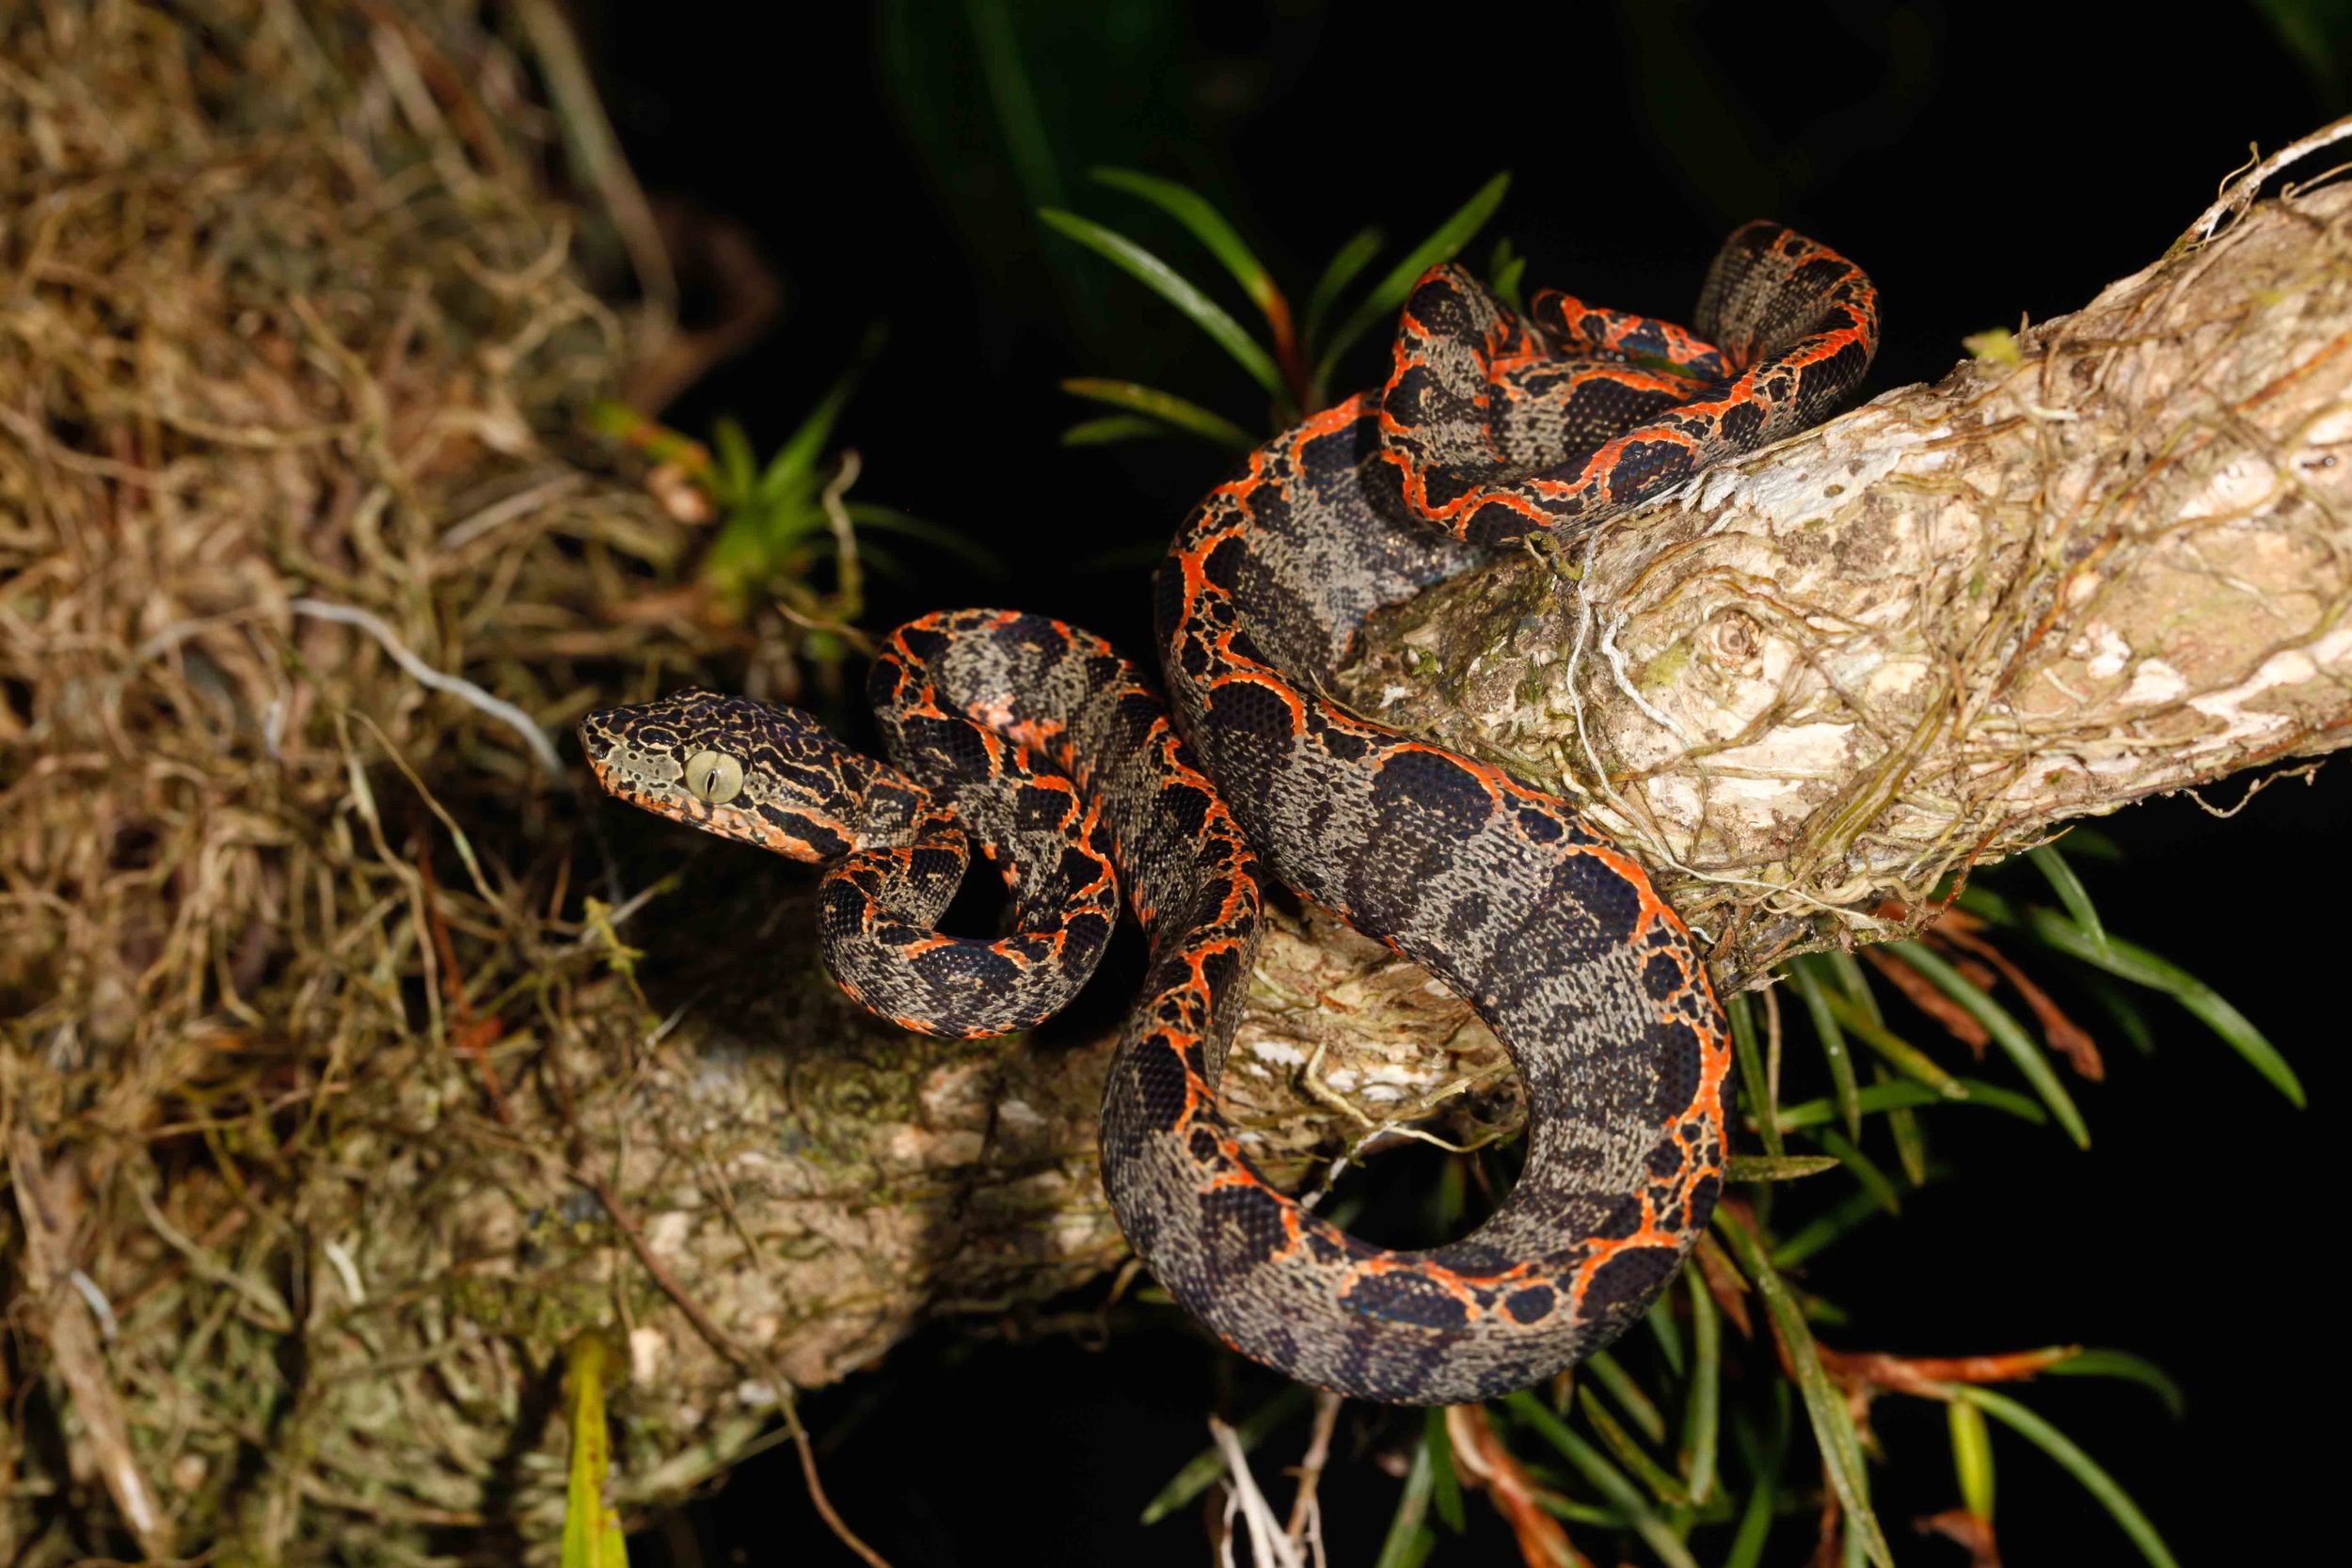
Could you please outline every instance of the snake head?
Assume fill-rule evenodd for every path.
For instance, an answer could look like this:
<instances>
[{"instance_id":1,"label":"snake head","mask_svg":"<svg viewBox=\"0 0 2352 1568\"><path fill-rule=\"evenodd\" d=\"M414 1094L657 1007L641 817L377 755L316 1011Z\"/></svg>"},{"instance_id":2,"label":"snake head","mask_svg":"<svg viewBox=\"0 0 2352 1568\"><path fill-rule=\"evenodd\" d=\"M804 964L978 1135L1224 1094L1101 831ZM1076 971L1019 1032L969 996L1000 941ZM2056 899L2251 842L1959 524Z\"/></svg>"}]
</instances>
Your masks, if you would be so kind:
<instances>
[{"instance_id":1,"label":"snake head","mask_svg":"<svg viewBox=\"0 0 2352 1568\"><path fill-rule=\"evenodd\" d=\"M877 813L877 775L889 771L844 746L805 711L691 688L654 702L591 712L577 726L597 785L626 803L798 860L830 863L872 841Z\"/></svg>"}]
</instances>

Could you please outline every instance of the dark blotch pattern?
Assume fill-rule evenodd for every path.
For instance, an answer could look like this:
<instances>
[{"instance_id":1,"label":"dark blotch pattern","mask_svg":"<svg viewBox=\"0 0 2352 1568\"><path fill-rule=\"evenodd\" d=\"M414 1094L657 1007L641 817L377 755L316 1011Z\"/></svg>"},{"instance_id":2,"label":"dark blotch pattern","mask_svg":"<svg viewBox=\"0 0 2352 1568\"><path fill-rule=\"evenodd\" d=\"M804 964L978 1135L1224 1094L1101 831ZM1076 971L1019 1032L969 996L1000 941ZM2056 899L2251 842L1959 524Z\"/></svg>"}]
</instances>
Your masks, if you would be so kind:
<instances>
[{"instance_id":1,"label":"dark blotch pattern","mask_svg":"<svg viewBox=\"0 0 2352 1568\"><path fill-rule=\"evenodd\" d=\"M1106 1070L1102 1180L1128 1240L1173 1297L1230 1344L1296 1377L1362 1398L1428 1403L1477 1401L1537 1380L1605 1344L1655 1300L1720 1196L1729 1045L1699 955L1642 875L1558 801L1489 767L1340 712L1320 696L1368 613L1473 564L1476 546L1588 527L1820 415L1864 373L1878 335L1876 293L1851 262L1774 224L1751 224L1730 237L1710 270L1691 329L1541 293L1524 320L1456 266L1434 267L1412 289L1383 388L1338 404L1258 449L1186 520L1153 587L1172 714L1139 671L1089 633L1039 617L978 609L928 615L884 641L867 688L892 766L849 752L803 714L702 691L588 716L580 728L600 784L621 799L703 829L826 863L818 939L845 990L913 1029L979 1036L1028 1025L1084 983L1125 888L1152 946L1147 979ZM1263 1183L1216 1112L1216 1090L1260 934L1260 853L1296 888L1425 966L1470 1000L1515 1057L1536 1130L1528 1164L1496 1215L1474 1235L1430 1253L1387 1253L1346 1235ZM992 942L936 934L973 844L1014 881L1011 933ZM680 787L685 757L707 746L743 763L743 800L717 811Z\"/></svg>"}]
</instances>

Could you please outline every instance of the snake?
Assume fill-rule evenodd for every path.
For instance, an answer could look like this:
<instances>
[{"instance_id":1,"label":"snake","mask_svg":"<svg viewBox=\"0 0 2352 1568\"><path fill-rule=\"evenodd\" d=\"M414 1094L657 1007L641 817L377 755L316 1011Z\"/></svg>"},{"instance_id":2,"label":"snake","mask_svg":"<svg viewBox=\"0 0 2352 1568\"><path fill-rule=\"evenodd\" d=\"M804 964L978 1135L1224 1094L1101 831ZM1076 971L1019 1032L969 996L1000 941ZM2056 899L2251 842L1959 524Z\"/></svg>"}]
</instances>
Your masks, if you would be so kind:
<instances>
[{"instance_id":1,"label":"snake","mask_svg":"<svg viewBox=\"0 0 2352 1568\"><path fill-rule=\"evenodd\" d=\"M1431 267L1406 296L1385 384L1317 411L1249 453L1185 518L1155 577L1155 625L1164 685L1091 632L1031 612L964 609L926 614L882 638L866 684L888 762L856 752L803 711L697 689L586 715L579 736L598 785L628 804L823 867L817 898L820 955L848 994L910 1031L975 1039L1034 1026L1085 985L1126 904L1148 941L1146 974L1109 1058L1099 1125L1100 1178L1125 1240L1172 1298L1228 1346L1295 1379L1348 1396L1395 1404L1470 1403L1536 1383L1604 1347L1652 1307L1707 1227L1724 1182L1730 1037L1704 955L1637 858L1563 798L1500 767L1370 721L1329 694L1367 616L1535 534L1570 540L1723 463L1818 422L1863 378L1880 336L1876 288L1846 257L1777 223L1739 228L1713 259L1689 328L1545 290L1516 309L1457 263ZM1489 1218L1456 1242L1406 1251L1364 1243L1267 1180L1216 1100L1266 916L1269 875L1430 973L1487 1023L1523 1082L1529 1122L1521 1171ZM959 937L937 929L977 848L1009 888L1005 934Z\"/></svg>"}]
</instances>

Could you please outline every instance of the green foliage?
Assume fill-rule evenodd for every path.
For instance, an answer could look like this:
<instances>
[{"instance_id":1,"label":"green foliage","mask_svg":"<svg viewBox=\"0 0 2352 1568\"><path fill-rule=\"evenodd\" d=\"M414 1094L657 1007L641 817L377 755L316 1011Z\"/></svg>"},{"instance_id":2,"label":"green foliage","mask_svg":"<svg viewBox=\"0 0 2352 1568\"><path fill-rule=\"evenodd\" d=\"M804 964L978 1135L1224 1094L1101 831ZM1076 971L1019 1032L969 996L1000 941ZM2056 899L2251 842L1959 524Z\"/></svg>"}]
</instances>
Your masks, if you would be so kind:
<instances>
[{"instance_id":1,"label":"green foliage","mask_svg":"<svg viewBox=\"0 0 2352 1568\"><path fill-rule=\"evenodd\" d=\"M616 1514L606 1499L605 1489L610 1476L611 1455L604 1388L607 1379L621 1364L617 1352L603 1336L592 1333L578 1337L568 1348L564 1381L571 1450L560 1561L563 1568L627 1568L626 1542Z\"/></svg>"},{"instance_id":2,"label":"green foliage","mask_svg":"<svg viewBox=\"0 0 2352 1568\"><path fill-rule=\"evenodd\" d=\"M696 575L708 604L722 619L738 620L755 603L778 604L801 632L800 652L817 662L834 662L864 640L853 625L864 610L864 570L896 574L899 569L890 553L860 536L879 532L907 538L953 555L983 573L1001 570L992 557L955 532L885 506L847 498L857 472L853 456L830 454L838 420L886 340L880 325L871 327L850 363L771 457L762 463L739 422L719 419L707 446L611 401L596 403L587 413L591 428L633 446L679 476L707 500L717 526ZM818 565L830 565L830 587L816 580Z\"/></svg>"},{"instance_id":3,"label":"green foliage","mask_svg":"<svg viewBox=\"0 0 2352 1568\"><path fill-rule=\"evenodd\" d=\"M1177 182L1125 167L1093 169L1094 182L1148 203L1177 222L1222 268L1263 319L1266 336L1263 344L1200 284L1142 244L1093 219L1050 205L1039 211L1040 222L1135 278L1210 338L1250 376L1268 400L1268 433L1325 405L1328 385L1345 353L1372 328L1391 323L1414 283L1432 266L1454 258L1491 218L1508 190L1509 175L1497 174L1365 293L1334 331L1325 336L1325 324L1383 246L1379 230L1364 229L1342 245L1312 286L1303 321L1295 319L1287 295L1230 220L1200 193ZM1173 394L1124 380L1076 378L1062 383L1066 391L1127 410L1125 420L1092 420L1064 432L1065 445L1095 445L1149 435L1184 434L1244 451L1256 444L1244 426ZM1523 263L1503 241L1493 254L1498 283L1515 299Z\"/></svg>"}]
</instances>

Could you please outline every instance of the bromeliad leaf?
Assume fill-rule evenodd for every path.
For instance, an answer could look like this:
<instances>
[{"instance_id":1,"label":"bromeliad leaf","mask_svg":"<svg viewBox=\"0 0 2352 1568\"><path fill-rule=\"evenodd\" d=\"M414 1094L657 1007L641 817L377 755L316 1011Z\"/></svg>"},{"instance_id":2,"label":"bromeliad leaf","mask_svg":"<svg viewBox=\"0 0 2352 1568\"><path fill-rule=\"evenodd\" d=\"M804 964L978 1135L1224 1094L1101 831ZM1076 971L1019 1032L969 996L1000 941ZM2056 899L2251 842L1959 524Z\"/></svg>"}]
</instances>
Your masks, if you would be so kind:
<instances>
[{"instance_id":1,"label":"bromeliad leaf","mask_svg":"<svg viewBox=\"0 0 2352 1568\"><path fill-rule=\"evenodd\" d=\"M1452 259L1488 221L1509 189L1510 175L1506 172L1496 175L1384 277L1334 334L1316 365L1316 385L1327 385L1339 359L1368 329L1393 319L1417 280L1433 266Z\"/></svg>"},{"instance_id":2,"label":"bromeliad leaf","mask_svg":"<svg viewBox=\"0 0 2352 1568\"><path fill-rule=\"evenodd\" d=\"M1885 944L1884 951L1914 969L1974 1018L2001 1048L2078 1147L2089 1147L2088 1128L2046 1054L2012 1016L1938 955L1915 941Z\"/></svg>"},{"instance_id":3,"label":"bromeliad leaf","mask_svg":"<svg viewBox=\"0 0 2352 1568\"><path fill-rule=\"evenodd\" d=\"M1381 230L1368 226L1349 238L1332 257L1311 292L1303 327L1305 341L1311 345L1318 341L1322 325L1344 290L1377 253L1384 242Z\"/></svg>"},{"instance_id":4,"label":"bromeliad leaf","mask_svg":"<svg viewBox=\"0 0 2352 1568\"><path fill-rule=\"evenodd\" d=\"M1163 437L1183 434L1173 426L1140 415L1120 414L1084 420L1064 430L1059 443L1067 448L1111 444L1131 439Z\"/></svg>"},{"instance_id":5,"label":"bromeliad leaf","mask_svg":"<svg viewBox=\"0 0 2352 1568\"><path fill-rule=\"evenodd\" d=\"M1160 421L1165 425L1239 451L1248 451L1258 443L1246 431L1216 414L1176 395L1129 381L1104 378L1081 377L1062 380L1060 388L1075 396Z\"/></svg>"},{"instance_id":6,"label":"bromeliad leaf","mask_svg":"<svg viewBox=\"0 0 2352 1568\"><path fill-rule=\"evenodd\" d=\"M1209 200L1179 182L1128 168L1098 167L1090 172L1096 182L1144 198L1176 219L1219 260L1279 335L1288 328L1288 305L1272 277L1240 235Z\"/></svg>"},{"instance_id":7,"label":"bromeliad leaf","mask_svg":"<svg viewBox=\"0 0 2352 1568\"><path fill-rule=\"evenodd\" d=\"M1966 1402L2022 1435L2066 1469L2114 1518L2152 1568L2178 1568L2178 1563L2147 1516L2117 1481L2072 1440L2029 1407L1994 1390L1970 1385L1933 1385L1932 1389L1942 1397Z\"/></svg>"},{"instance_id":8,"label":"bromeliad leaf","mask_svg":"<svg viewBox=\"0 0 2352 1568\"><path fill-rule=\"evenodd\" d=\"M1039 216L1053 229L1111 261L1189 318L1242 366L1279 403L1287 401L1289 393L1274 359L1225 310L1157 255L1116 231L1065 210L1047 208Z\"/></svg>"},{"instance_id":9,"label":"bromeliad leaf","mask_svg":"<svg viewBox=\"0 0 2352 1568\"><path fill-rule=\"evenodd\" d=\"M1859 1533L1865 1554L1880 1568L1892 1568L1891 1552L1869 1505L1859 1436L1843 1394L1830 1383L1800 1303L1778 1275L1754 1232L1727 1209L1718 1209L1713 1224L1762 1298L1788 1364L1793 1370L1833 1489L1851 1528Z\"/></svg>"}]
</instances>

